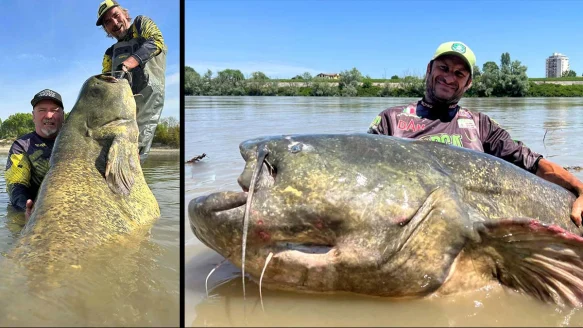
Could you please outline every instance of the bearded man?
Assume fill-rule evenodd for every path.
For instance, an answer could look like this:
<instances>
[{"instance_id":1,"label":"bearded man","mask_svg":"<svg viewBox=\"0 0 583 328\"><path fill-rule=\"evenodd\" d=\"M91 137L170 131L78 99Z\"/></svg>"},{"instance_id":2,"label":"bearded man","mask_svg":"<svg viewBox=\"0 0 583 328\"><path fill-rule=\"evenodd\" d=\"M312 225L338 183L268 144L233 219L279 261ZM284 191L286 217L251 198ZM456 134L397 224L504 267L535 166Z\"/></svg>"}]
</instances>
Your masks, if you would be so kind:
<instances>
[{"instance_id":1,"label":"bearded man","mask_svg":"<svg viewBox=\"0 0 583 328\"><path fill-rule=\"evenodd\" d=\"M369 126L368 133L440 142L490 154L514 164L546 180L554 183L572 192L577 198L572 206L571 219L577 226L581 226L583 207L583 183L561 166L546 159L541 155L533 151L521 142L513 140L508 132L485 114L471 111L457 105L463 95L471 86L476 58L472 50L464 42L452 41L440 45L427 65L424 97L416 103L388 108L380 113Z\"/></svg>"},{"instance_id":2,"label":"bearded man","mask_svg":"<svg viewBox=\"0 0 583 328\"><path fill-rule=\"evenodd\" d=\"M99 4L96 25L102 26L108 37L117 38L117 42L105 51L102 66L102 73L129 72L131 77L132 91L135 96L137 111L136 118L139 130L138 144L141 163L147 158L163 108L165 96L165 77L167 48L160 30L150 18L141 15L132 20L127 9L121 7L117 1L111 0L105 0Z\"/></svg>"},{"instance_id":3,"label":"bearded man","mask_svg":"<svg viewBox=\"0 0 583 328\"><path fill-rule=\"evenodd\" d=\"M11 205L17 210L26 212L25 216L27 219L32 210L34 200L41 184L49 168L49 162L55 140L63 124L65 116L61 95L53 90L46 89L37 93L30 102L33 108L32 114L35 130L17 139L12 145L9 151L5 173L6 186Z\"/></svg>"}]
</instances>

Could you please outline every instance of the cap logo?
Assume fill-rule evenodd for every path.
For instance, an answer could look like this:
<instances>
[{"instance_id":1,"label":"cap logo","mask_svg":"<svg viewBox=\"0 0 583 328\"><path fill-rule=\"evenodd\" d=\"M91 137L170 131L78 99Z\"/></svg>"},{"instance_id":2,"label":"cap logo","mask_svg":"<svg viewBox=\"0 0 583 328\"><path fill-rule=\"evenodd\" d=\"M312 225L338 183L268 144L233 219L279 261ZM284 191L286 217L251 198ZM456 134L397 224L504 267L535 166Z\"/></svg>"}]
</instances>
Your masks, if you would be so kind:
<instances>
[{"instance_id":1,"label":"cap logo","mask_svg":"<svg viewBox=\"0 0 583 328\"><path fill-rule=\"evenodd\" d=\"M49 97L56 98L56 93L51 90L47 90L49 89L39 92L36 96L37 97Z\"/></svg>"},{"instance_id":2,"label":"cap logo","mask_svg":"<svg viewBox=\"0 0 583 328\"><path fill-rule=\"evenodd\" d=\"M453 43L451 48L452 50L457 52L463 54L466 52L466 48L463 44L459 43Z\"/></svg>"},{"instance_id":3,"label":"cap logo","mask_svg":"<svg viewBox=\"0 0 583 328\"><path fill-rule=\"evenodd\" d=\"M107 3L105 2L99 7L98 12L98 16L101 16L103 12L107 7Z\"/></svg>"}]
</instances>

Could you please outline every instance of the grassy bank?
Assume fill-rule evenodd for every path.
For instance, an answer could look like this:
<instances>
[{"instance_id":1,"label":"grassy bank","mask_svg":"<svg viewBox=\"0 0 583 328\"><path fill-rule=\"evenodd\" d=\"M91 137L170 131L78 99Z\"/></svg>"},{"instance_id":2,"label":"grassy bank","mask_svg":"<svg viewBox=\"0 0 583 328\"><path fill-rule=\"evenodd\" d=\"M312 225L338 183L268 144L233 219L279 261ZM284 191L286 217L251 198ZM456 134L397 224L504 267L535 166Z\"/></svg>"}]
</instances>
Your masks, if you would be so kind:
<instances>
[{"instance_id":1,"label":"grassy bank","mask_svg":"<svg viewBox=\"0 0 583 328\"><path fill-rule=\"evenodd\" d=\"M345 88L341 88L336 84L321 82L307 84L310 86L304 86L305 84L282 86L277 83L270 82L260 86L253 85L242 84L234 88L223 88L216 90L212 90L206 95L215 96L303 96L316 97L320 96L333 97L347 96L354 97L422 97L426 86L420 81L407 83L390 83L377 85L371 84L361 84L357 87ZM538 84L535 82L531 81L524 97L583 97L583 84L563 85L551 83ZM474 86L467 91L464 97L485 97L480 91L479 86ZM490 95L490 97L501 97L494 95Z\"/></svg>"},{"instance_id":2,"label":"grassy bank","mask_svg":"<svg viewBox=\"0 0 583 328\"><path fill-rule=\"evenodd\" d=\"M574 81L579 81L583 82L583 76L579 77L571 77L549 78L528 78L528 81L536 82L554 82L561 81L565 82ZM403 78L394 78L390 79L378 78L372 78L368 80L373 83L396 83L403 82ZM270 81L286 83L292 83L290 82L298 83L302 83L311 82L306 80L298 79L271 79ZM319 79L318 82L338 83L340 81L337 79Z\"/></svg>"}]
</instances>

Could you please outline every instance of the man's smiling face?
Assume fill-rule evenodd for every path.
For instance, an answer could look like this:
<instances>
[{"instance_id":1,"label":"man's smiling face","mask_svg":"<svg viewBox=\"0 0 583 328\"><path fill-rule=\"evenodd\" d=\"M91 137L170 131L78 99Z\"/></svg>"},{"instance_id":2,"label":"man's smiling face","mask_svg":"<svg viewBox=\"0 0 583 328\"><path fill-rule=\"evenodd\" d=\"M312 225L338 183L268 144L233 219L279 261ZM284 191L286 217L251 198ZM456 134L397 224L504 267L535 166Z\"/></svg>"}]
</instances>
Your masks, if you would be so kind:
<instances>
[{"instance_id":1,"label":"man's smiling face","mask_svg":"<svg viewBox=\"0 0 583 328\"><path fill-rule=\"evenodd\" d=\"M64 118L64 111L58 104L51 100L41 100L34 106L32 114L36 133L45 138L55 138L57 135L63 124Z\"/></svg>"},{"instance_id":2,"label":"man's smiling face","mask_svg":"<svg viewBox=\"0 0 583 328\"><path fill-rule=\"evenodd\" d=\"M119 40L123 39L127 34L129 30L130 25L130 21L128 15L119 7L114 7L106 12L103 17L103 25L107 32L112 36Z\"/></svg>"}]
</instances>

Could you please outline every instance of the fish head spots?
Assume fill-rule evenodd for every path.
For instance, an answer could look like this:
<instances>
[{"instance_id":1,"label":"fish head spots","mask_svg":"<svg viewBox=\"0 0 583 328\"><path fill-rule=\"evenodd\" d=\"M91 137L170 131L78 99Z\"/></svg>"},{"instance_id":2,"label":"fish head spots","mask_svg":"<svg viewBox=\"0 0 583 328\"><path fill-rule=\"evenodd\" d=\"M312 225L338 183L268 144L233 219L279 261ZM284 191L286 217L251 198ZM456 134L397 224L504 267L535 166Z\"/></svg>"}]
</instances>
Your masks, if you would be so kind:
<instances>
[{"instance_id":1,"label":"fish head spots","mask_svg":"<svg viewBox=\"0 0 583 328\"><path fill-rule=\"evenodd\" d=\"M86 119L88 126L92 128L99 127L115 120L124 119L126 120L135 119L136 113L136 104L130 87L128 83L124 81L111 81L112 77L98 75L90 78L83 84L76 103L70 114L71 117L77 117L81 116Z\"/></svg>"},{"instance_id":2,"label":"fish head spots","mask_svg":"<svg viewBox=\"0 0 583 328\"><path fill-rule=\"evenodd\" d=\"M259 228L256 232L258 239L264 242L269 242L271 238L271 236L267 231L260 229Z\"/></svg>"}]
</instances>

